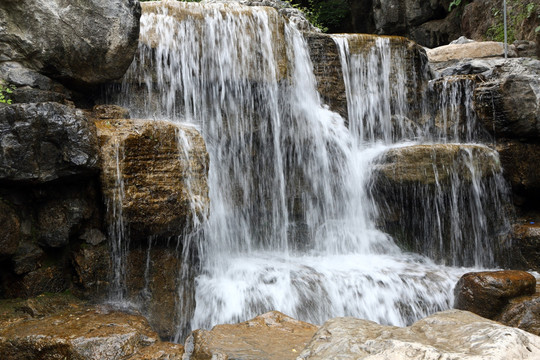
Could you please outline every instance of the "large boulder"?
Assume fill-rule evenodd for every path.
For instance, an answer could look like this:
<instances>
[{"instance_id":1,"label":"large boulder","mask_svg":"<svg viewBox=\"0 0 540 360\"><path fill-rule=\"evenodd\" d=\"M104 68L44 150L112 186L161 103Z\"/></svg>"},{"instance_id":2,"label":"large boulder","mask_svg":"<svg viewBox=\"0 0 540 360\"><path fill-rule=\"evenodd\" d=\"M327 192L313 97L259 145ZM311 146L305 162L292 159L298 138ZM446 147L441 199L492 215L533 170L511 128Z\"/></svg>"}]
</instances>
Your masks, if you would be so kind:
<instances>
[{"instance_id":1,"label":"large boulder","mask_svg":"<svg viewBox=\"0 0 540 360\"><path fill-rule=\"evenodd\" d=\"M454 307L458 309L470 311L486 318L494 319L509 302L510 299L521 296L534 294L536 290L536 280L534 276L524 271L512 270L506 270L504 271L480 272L467 273L463 275L456 285L454 290L455 300Z\"/></svg>"},{"instance_id":2,"label":"large boulder","mask_svg":"<svg viewBox=\"0 0 540 360\"><path fill-rule=\"evenodd\" d=\"M110 206L117 206L119 212L132 240L146 239L147 236L167 237L182 234L185 229L192 225L193 217L205 217L209 205L207 176L209 158L203 138L195 128L165 121L118 119L120 120L101 120L96 122L98 133L102 163L102 182L103 192Z\"/></svg>"},{"instance_id":3,"label":"large boulder","mask_svg":"<svg viewBox=\"0 0 540 360\"><path fill-rule=\"evenodd\" d=\"M273 311L239 324L221 325L215 326L211 331L203 330L195 330L186 341L186 355L193 360L230 359L244 360L259 359L278 360L295 359L317 330L318 326L296 320L276 311Z\"/></svg>"},{"instance_id":4,"label":"large boulder","mask_svg":"<svg viewBox=\"0 0 540 360\"><path fill-rule=\"evenodd\" d=\"M506 188L502 179L500 163L497 152L487 146L463 144L433 144L404 146L392 148L378 158L373 174L372 185L373 197L380 211L379 224L382 230L392 235L399 245L406 250L422 253L434 259L454 265L489 266L494 264L496 259L505 255L506 237L511 230L506 218L508 200L506 196Z\"/></svg>"},{"instance_id":5,"label":"large boulder","mask_svg":"<svg viewBox=\"0 0 540 360\"><path fill-rule=\"evenodd\" d=\"M140 4L135 0L108 0L72 1L68 4L61 0L51 0L35 1L25 0L19 1L7 0L0 3L0 62L14 61L50 77L73 85L94 85L120 78L132 61L137 45L139 30Z\"/></svg>"},{"instance_id":6,"label":"large boulder","mask_svg":"<svg viewBox=\"0 0 540 360\"><path fill-rule=\"evenodd\" d=\"M327 321L317 332L297 360L336 359L363 359L367 360L388 359L426 360L431 359L459 359L463 360L486 359L494 360L521 359L533 360L540 357L540 337L530 334L519 329L511 328L483 318L471 313L457 310L450 310L432 315L404 328L380 325L370 321L351 318L337 318Z\"/></svg>"},{"instance_id":7,"label":"large boulder","mask_svg":"<svg viewBox=\"0 0 540 360\"><path fill-rule=\"evenodd\" d=\"M485 128L498 138L503 138L530 141L537 141L540 135L540 60L518 58L516 59L509 59L501 64L483 73L485 80L476 87L475 94L475 107L480 121L484 124Z\"/></svg>"},{"instance_id":8,"label":"large boulder","mask_svg":"<svg viewBox=\"0 0 540 360\"><path fill-rule=\"evenodd\" d=\"M29 104L15 104L0 108L0 180L7 181L22 181L35 183L51 181L67 176L80 175L98 172L97 140L94 127L80 110L56 103L31 103Z\"/></svg>"},{"instance_id":9,"label":"large boulder","mask_svg":"<svg viewBox=\"0 0 540 360\"><path fill-rule=\"evenodd\" d=\"M432 62L444 62L454 60L481 58L500 57L504 56L504 44L499 42L489 41L484 42L473 42L461 44L450 44L427 50L428 59ZM515 56L515 53L511 53L510 56Z\"/></svg>"},{"instance_id":10,"label":"large boulder","mask_svg":"<svg viewBox=\"0 0 540 360\"><path fill-rule=\"evenodd\" d=\"M505 308L495 319L496 320L508 326L513 326L536 335L540 337L540 297L538 293L533 297L528 297L511 300L509 304Z\"/></svg>"}]
</instances>

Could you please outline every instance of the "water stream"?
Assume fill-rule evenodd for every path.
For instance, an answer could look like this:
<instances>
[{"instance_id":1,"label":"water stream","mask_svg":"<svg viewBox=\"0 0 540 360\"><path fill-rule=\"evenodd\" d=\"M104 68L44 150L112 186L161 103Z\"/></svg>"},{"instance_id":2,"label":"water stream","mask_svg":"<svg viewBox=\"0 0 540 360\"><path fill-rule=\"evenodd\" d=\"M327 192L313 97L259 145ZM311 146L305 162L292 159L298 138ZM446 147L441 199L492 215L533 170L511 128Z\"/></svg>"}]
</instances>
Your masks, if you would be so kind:
<instances>
[{"instance_id":1,"label":"water stream","mask_svg":"<svg viewBox=\"0 0 540 360\"><path fill-rule=\"evenodd\" d=\"M410 71L386 38L378 38L367 52L351 53L348 36L334 36L340 52L349 109L348 123L321 102L307 45L301 33L270 8L242 6L234 3L205 3L163 2L146 6L142 16L140 53L125 77L120 95L111 100L129 108L136 117L165 119L195 125L204 137L210 156L209 186L211 202L208 219L199 225L205 236L196 239L201 247L201 270L196 279L194 316L179 328L178 340L186 328L209 328L215 324L242 321L271 310L278 310L299 319L318 324L334 316L355 316L386 324L405 325L419 318L451 306L453 286L461 274L470 269L439 265L428 257L404 252L390 235L381 230L378 221L381 213L372 188L373 170L386 150L439 139L441 134L428 134L425 127L412 124L406 97L411 78L420 76ZM472 201L482 203L487 194L472 164L469 171L475 191ZM471 230L485 233L485 224ZM478 205L472 212L485 212L484 208ZM469 265L484 266L481 259ZM460 210L443 207L440 212Z\"/></svg>"}]
</instances>

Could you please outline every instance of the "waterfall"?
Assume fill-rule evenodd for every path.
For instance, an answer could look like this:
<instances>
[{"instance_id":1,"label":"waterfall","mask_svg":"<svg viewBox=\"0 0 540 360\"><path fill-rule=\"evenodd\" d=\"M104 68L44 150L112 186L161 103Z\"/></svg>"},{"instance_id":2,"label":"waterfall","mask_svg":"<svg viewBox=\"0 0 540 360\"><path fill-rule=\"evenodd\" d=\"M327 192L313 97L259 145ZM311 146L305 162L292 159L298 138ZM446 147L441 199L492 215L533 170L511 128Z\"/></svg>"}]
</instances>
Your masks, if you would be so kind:
<instances>
[{"instance_id":1,"label":"waterfall","mask_svg":"<svg viewBox=\"0 0 540 360\"><path fill-rule=\"evenodd\" d=\"M191 328L208 328L219 323L242 321L270 310L278 310L301 320L319 324L334 316L355 316L387 324L406 325L433 312L451 307L453 286L465 269L437 265L428 257L404 252L396 242L396 238L381 230L380 220L385 210L377 201L377 189L373 187L374 177L388 151L407 147L419 141L436 141L428 123L415 118L425 110L423 98L410 104L410 92L421 93L424 79L409 70L399 50L392 49L388 38L372 37L362 53L354 51L361 47L347 36L335 36L341 56L348 106L348 122L324 105L318 92L307 45L301 33L271 8L243 6L232 2L206 4L178 2L144 3L139 54L123 80L121 93L112 100L128 108L138 117L164 119L195 125L204 137L210 157L209 183L211 204L208 219L202 219L199 243L200 271L196 276L195 305ZM476 174L476 166L467 160L464 165L470 167L474 213L479 213L486 191ZM478 233L490 226L484 218L478 218ZM446 205L435 199L437 211L446 212ZM492 265L480 259L469 265ZM457 200L455 211L464 205ZM179 157L184 151L180 140Z\"/></svg>"}]
</instances>

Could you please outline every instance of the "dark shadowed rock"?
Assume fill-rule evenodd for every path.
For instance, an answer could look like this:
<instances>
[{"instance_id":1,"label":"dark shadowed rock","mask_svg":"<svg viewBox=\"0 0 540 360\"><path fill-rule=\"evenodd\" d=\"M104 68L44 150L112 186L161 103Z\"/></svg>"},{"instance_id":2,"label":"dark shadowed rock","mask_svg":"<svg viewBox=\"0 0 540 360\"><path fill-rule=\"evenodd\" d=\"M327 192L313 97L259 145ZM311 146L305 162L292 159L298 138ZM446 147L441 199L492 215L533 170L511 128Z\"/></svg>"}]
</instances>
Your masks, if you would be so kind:
<instances>
[{"instance_id":1,"label":"dark shadowed rock","mask_svg":"<svg viewBox=\"0 0 540 360\"><path fill-rule=\"evenodd\" d=\"M97 141L94 128L81 111L58 103L34 103L32 104L16 104L0 108L0 180L11 181L44 182L57 179L65 176L85 174L98 171L97 160Z\"/></svg>"},{"instance_id":2,"label":"dark shadowed rock","mask_svg":"<svg viewBox=\"0 0 540 360\"><path fill-rule=\"evenodd\" d=\"M20 233L20 220L18 216L10 206L0 199L0 258L4 256L14 254L18 248L21 236Z\"/></svg>"},{"instance_id":3,"label":"dark shadowed rock","mask_svg":"<svg viewBox=\"0 0 540 360\"><path fill-rule=\"evenodd\" d=\"M44 253L42 249L34 243L30 242L23 242L19 247L14 255L12 259L13 265L13 270L15 274L20 275L33 271L41 267L41 261L44 255Z\"/></svg>"},{"instance_id":4,"label":"dark shadowed rock","mask_svg":"<svg viewBox=\"0 0 540 360\"><path fill-rule=\"evenodd\" d=\"M18 62L31 69L63 82L79 85L93 85L120 78L130 64L137 46L139 31L140 6L138 1L133 0L119 1L121 0L108 1L96 0L71 2L67 4L61 0L33 1L22 0L20 1L3 1L0 6L0 62L11 61Z\"/></svg>"},{"instance_id":5,"label":"dark shadowed rock","mask_svg":"<svg viewBox=\"0 0 540 360\"><path fill-rule=\"evenodd\" d=\"M109 283L109 277L111 269L110 260L110 251L107 245L103 243L98 246L84 245L72 254L72 264L75 271L75 275L73 281L76 286L74 290L77 296L88 299L102 301L107 295Z\"/></svg>"},{"instance_id":6,"label":"dark shadowed rock","mask_svg":"<svg viewBox=\"0 0 540 360\"><path fill-rule=\"evenodd\" d=\"M186 341L186 354L193 360L226 359L249 360L257 359L278 360L295 359L317 330L318 326L296 320L276 311L273 311L239 324L217 325L211 331L203 330L196 330Z\"/></svg>"},{"instance_id":7,"label":"dark shadowed rock","mask_svg":"<svg viewBox=\"0 0 540 360\"><path fill-rule=\"evenodd\" d=\"M535 271L540 271L540 224L531 224L527 224L515 225L513 235L513 248L517 250L518 252L514 259L518 264L521 267Z\"/></svg>"},{"instance_id":8,"label":"dark shadowed rock","mask_svg":"<svg viewBox=\"0 0 540 360\"><path fill-rule=\"evenodd\" d=\"M41 267L23 275L19 276L8 274L3 274L2 282L4 286L3 291L7 298L26 298L36 296L45 292L50 293L58 293L67 289L69 285L63 270L63 264L58 263L53 265Z\"/></svg>"},{"instance_id":9,"label":"dark shadowed rock","mask_svg":"<svg viewBox=\"0 0 540 360\"><path fill-rule=\"evenodd\" d=\"M452 359L469 360L484 359L497 360L520 359L534 360L540 358L540 337L525 332L519 329L511 328L464 311L450 310L432 315L404 328L380 325L370 321L351 318L337 318L329 320L319 329L297 360L356 359L404 359L411 360Z\"/></svg>"},{"instance_id":10,"label":"dark shadowed rock","mask_svg":"<svg viewBox=\"0 0 540 360\"><path fill-rule=\"evenodd\" d=\"M536 280L534 276L524 271L512 270L501 271L468 273L462 276L456 285L454 289L455 302L454 307L457 309L466 310L487 318L494 319L508 303L510 299L521 296L534 294L536 290Z\"/></svg>"},{"instance_id":11,"label":"dark shadowed rock","mask_svg":"<svg viewBox=\"0 0 540 360\"><path fill-rule=\"evenodd\" d=\"M531 333L540 336L540 297L536 296L537 297L522 299L515 301L511 301L510 303L495 320L496 320L508 326L516 327L523 330Z\"/></svg>"}]
</instances>

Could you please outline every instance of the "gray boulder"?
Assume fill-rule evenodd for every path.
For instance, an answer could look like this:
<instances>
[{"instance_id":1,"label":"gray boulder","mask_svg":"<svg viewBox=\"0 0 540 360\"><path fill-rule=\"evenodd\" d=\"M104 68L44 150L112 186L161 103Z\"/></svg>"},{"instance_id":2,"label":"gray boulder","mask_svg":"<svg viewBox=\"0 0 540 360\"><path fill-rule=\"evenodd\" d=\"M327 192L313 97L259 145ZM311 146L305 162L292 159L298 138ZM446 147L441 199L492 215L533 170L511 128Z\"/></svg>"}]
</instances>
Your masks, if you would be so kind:
<instances>
[{"instance_id":1,"label":"gray boulder","mask_svg":"<svg viewBox=\"0 0 540 360\"><path fill-rule=\"evenodd\" d=\"M120 78L132 61L138 42L140 10L139 0L94 0L65 2L61 0L5 0L0 3L0 62L12 61L20 63L26 67L63 82L80 86L93 85Z\"/></svg>"},{"instance_id":2,"label":"gray boulder","mask_svg":"<svg viewBox=\"0 0 540 360\"><path fill-rule=\"evenodd\" d=\"M98 171L97 139L94 126L87 119L82 111L64 105L52 103L16 104L0 108L0 180L38 182L44 182L53 180L66 176L83 174Z\"/></svg>"},{"instance_id":3,"label":"gray boulder","mask_svg":"<svg viewBox=\"0 0 540 360\"><path fill-rule=\"evenodd\" d=\"M540 359L540 337L528 333L519 329L511 328L483 318L469 312L451 310L432 315L406 328L380 325L370 321L351 318L337 318L327 321L317 332L297 360L336 359L403 359L412 360L459 359L463 360L484 359L496 360L517 359Z\"/></svg>"}]
</instances>

